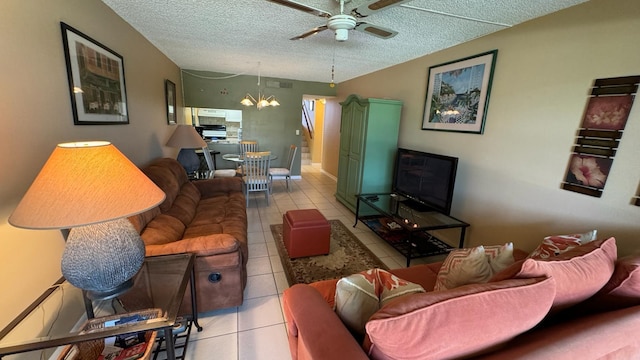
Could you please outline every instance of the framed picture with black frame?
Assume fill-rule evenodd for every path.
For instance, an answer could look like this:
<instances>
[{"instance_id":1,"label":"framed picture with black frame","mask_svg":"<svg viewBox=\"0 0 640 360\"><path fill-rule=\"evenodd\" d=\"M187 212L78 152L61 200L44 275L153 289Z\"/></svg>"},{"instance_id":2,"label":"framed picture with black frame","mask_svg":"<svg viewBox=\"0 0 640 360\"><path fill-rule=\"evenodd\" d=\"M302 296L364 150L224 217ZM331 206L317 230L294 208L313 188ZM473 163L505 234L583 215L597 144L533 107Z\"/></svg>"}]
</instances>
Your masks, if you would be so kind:
<instances>
[{"instance_id":1,"label":"framed picture with black frame","mask_svg":"<svg viewBox=\"0 0 640 360\"><path fill-rule=\"evenodd\" d=\"M498 50L493 50L488 52L430 67L428 71L427 88L422 126L422 130L434 130L483 134L496 59Z\"/></svg>"},{"instance_id":2,"label":"framed picture with black frame","mask_svg":"<svg viewBox=\"0 0 640 360\"><path fill-rule=\"evenodd\" d=\"M167 121L169 125L174 125L177 123L176 114L176 86L171 80L165 79L165 94L167 110Z\"/></svg>"},{"instance_id":3,"label":"framed picture with black frame","mask_svg":"<svg viewBox=\"0 0 640 360\"><path fill-rule=\"evenodd\" d=\"M61 27L63 42L68 78L74 124L83 125L129 124L129 120L127 108L126 92L123 57L107 47L61 21Z\"/></svg>"}]
</instances>

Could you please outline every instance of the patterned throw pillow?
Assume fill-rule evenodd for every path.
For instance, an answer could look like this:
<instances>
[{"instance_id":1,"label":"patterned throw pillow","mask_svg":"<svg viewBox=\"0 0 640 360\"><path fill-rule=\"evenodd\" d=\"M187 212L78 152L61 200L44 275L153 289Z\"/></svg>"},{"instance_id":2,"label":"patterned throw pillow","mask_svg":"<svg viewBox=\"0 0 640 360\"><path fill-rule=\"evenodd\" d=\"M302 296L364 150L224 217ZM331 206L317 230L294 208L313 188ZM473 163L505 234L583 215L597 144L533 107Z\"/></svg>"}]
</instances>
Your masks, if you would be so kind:
<instances>
[{"instance_id":1,"label":"patterned throw pillow","mask_svg":"<svg viewBox=\"0 0 640 360\"><path fill-rule=\"evenodd\" d=\"M492 275L501 271L513 264L515 261L513 254L513 244L514 243L510 242L503 245L485 246L484 247L487 258L492 271Z\"/></svg>"},{"instance_id":2,"label":"patterned throw pillow","mask_svg":"<svg viewBox=\"0 0 640 360\"><path fill-rule=\"evenodd\" d=\"M560 235L556 235L545 237L543 241L527 258L540 259L544 259L559 255L583 244L596 240L597 236L597 230L593 230L582 234Z\"/></svg>"},{"instance_id":3,"label":"patterned throw pillow","mask_svg":"<svg viewBox=\"0 0 640 360\"><path fill-rule=\"evenodd\" d=\"M426 291L419 285L403 280L384 270L375 268L365 271L340 279L336 285L335 300L335 309L337 314L348 328L353 332L363 336L365 332L365 325L369 318L383 306L393 300L404 295Z\"/></svg>"},{"instance_id":4,"label":"patterned throw pillow","mask_svg":"<svg viewBox=\"0 0 640 360\"><path fill-rule=\"evenodd\" d=\"M450 252L440 268L434 288L434 291L439 291L456 288L463 285L470 284L487 283L493 275L509 266L514 262L513 253L513 243L508 243L504 245L490 246L480 246L473 248L456 249Z\"/></svg>"}]
</instances>

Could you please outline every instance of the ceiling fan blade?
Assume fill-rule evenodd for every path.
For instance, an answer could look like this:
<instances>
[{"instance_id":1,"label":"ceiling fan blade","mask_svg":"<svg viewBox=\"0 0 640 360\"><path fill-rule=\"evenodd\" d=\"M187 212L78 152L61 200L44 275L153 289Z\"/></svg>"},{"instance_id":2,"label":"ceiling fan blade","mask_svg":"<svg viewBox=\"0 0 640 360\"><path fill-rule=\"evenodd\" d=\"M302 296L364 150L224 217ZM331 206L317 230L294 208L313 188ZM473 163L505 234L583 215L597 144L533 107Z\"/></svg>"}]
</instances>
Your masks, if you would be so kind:
<instances>
[{"instance_id":1,"label":"ceiling fan blade","mask_svg":"<svg viewBox=\"0 0 640 360\"><path fill-rule=\"evenodd\" d=\"M289 40L300 40L305 38L316 34L320 32L328 29L328 27L327 25L323 25L315 28L298 36L292 38Z\"/></svg>"},{"instance_id":2,"label":"ceiling fan blade","mask_svg":"<svg viewBox=\"0 0 640 360\"><path fill-rule=\"evenodd\" d=\"M394 30L380 26L371 24L364 22L358 22L356 25L355 30L384 39L388 39L395 36L399 33Z\"/></svg>"},{"instance_id":3,"label":"ceiling fan blade","mask_svg":"<svg viewBox=\"0 0 640 360\"><path fill-rule=\"evenodd\" d=\"M413 0L372 0L355 8L351 10L351 15L357 18L361 18L366 17L379 11L387 9L412 1Z\"/></svg>"},{"instance_id":4,"label":"ceiling fan blade","mask_svg":"<svg viewBox=\"0 0 640 360\"><path fill-rule=\"evenodd\" d=\"M297 10L301 11L320 17L329 18L333 15L323 10L319 9L306 5L290 0L267 0L267 1L284 6Z\"/></svg>"}]
</instances>

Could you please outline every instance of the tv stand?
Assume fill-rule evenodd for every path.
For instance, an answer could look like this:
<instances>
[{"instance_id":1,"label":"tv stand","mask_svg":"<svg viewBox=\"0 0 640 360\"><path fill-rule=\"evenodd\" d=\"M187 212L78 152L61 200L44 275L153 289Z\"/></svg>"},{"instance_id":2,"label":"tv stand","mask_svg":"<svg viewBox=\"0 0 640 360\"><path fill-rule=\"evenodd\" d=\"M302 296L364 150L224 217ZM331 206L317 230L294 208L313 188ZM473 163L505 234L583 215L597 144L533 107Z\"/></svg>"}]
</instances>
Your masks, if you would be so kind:
<instances>
[{"instance_id":1,"label":"tv stand","mask_svg":"<svg viewBox=\"0 0 640 360\"><path fill-rule=\"evenodd\" d=\"M406 267L410 265L411 259L446 254L455 247L439 239L430 232L433 230L460 228L460 236L458 247L462 248L464 244L466 228L471 225L453 217L439 212L405 197L394 194L386 193L384 194L361 194L357 196L354 228L359 220L399 252L406 257Z\"/></svg>"}]
</instances>

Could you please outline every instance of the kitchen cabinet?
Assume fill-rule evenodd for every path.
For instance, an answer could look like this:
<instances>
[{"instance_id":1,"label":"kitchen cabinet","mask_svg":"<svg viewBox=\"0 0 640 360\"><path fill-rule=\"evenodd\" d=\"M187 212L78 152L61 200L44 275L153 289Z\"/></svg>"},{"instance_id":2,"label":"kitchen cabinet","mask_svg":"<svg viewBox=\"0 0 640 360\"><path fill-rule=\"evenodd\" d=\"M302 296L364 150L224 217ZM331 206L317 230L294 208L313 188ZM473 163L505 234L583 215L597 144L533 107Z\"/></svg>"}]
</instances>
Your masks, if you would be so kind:
<instances>
[{"instance_id":1,"label":"kitchen cabinet","mask_svg":"<svg viewBox=\"0 0 640 360\"><path fill-rule=\"evenodd\" d=\"M397 100L368 98L364 99L351 94L345 101L340 103L342 107L341 118L339 158L336 199L355 212L357 195L363 193L383 193L391 191L393 172L397 146L402 102Z\"/></svg>"}]
</instances>

